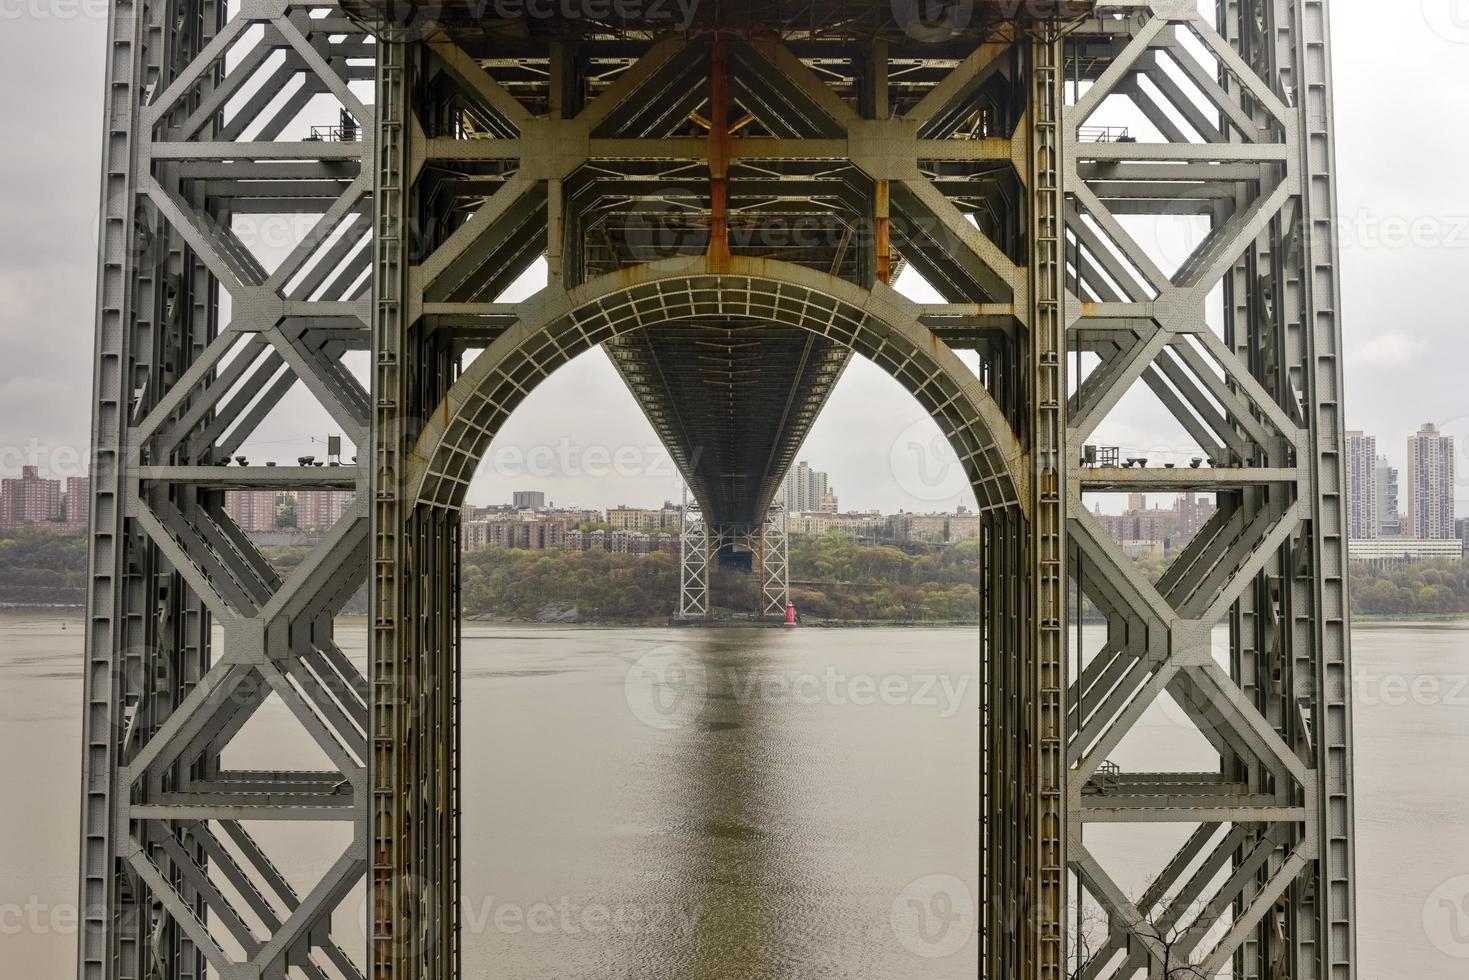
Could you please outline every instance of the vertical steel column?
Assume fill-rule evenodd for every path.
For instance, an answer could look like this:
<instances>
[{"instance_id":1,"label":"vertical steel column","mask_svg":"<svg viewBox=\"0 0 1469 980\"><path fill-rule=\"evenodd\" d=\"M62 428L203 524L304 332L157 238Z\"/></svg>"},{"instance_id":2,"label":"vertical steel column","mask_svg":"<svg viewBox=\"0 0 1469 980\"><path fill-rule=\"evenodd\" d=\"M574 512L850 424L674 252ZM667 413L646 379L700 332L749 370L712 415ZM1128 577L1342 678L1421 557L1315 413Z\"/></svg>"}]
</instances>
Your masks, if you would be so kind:
<instances>
[{"instance_id":1,"label":"vertical steel column","mask_svg":"<svg viewBox=\"0 0 1469 980\"><path fill-rule=\"evenodd\" d=\"M408 974L398 969L411 895L403 878L407 766L401 756L407 751L401 596L404 519L402 495L411 433L400 409L407 399L406 379L413 366L402 363L411 350L403 341L409 222L407 197L409 91L407 46L378 40L376 107L378 112L374 246L373 399L373 570L370 589L372 625L370 683L373 694L370 907L370 975L377 980L396 980Z\"/></svg>"},{"instance_id":2,"label":"vertical steel column","mask_svg":"<svg viewBox=\"0 0 1469 980\"><path fill-rule=\"evenodd\" d=\"M94 355L89 565L84 690L78 974L81 980L97 980L138 975L143 918L137 899L119 874L118 845L115 840L118 785L118 727L132 693L128 681L142 646L148 612L138 582L140 570L129 565L124 489L131 388L135 372L133 299L138 251L136 176L139 168L135 134L148 59L143 44L144 11L134 4L118 2L110 6L104 114L97 318Z\"/></svg>"},{"instance_id":3,"label":"vertical steel column","mask_svg":"<svg viewBox=\"0 0 1469 980\"><path fill-rule=\"evenodd\" d=\"M1025 712L1029 735L1025 805L1028 852L1024 860L1025 887L1033 897L1021 967L1023 976L1060 980L1066 969L1066 786L1067 593L1065 528L1066 420L1066 322L1063 254L1062 122L1064 73L1061 38L1052 25L1041 25L1028 46L1031 97L1028 109L1030 240L1029 280L1030 440L1033 509L1027 551L1030 593Z\"/></svg>"},{"instance_id":4,"label":"vertical steel column","mask_svg":"<svg viewBox=\"0 0 1469 980\"><path fill-rule=\"evenodd\" d=\"M151 134L144 113L150 92L184 73L221 27L223 11L210 0L174 0L143 6L121 4L110 9L99 241L98 307L93 386L89 577L84 692L78 974L84 977L133 977L161 968L183 979L202 975L204 956L127 867L125 856L133 846L120 832L129 789L117 778L142 743L155 734L208 669L210 616L175 568L129 522L129 498L135 487L129 476L145 454L134 427L143 414L157 405L182 369L195 361L219 329L213 284L207 268L144 195ZM164 870L182 905L202 915L206 907L194 883L178 871L175 856L204 865L207 859L198 845L178 845L177 854L159 852L175 843L141 826L136 837ZM206 754L191 770L175 769L170 779L213 778L216 760ZM204 75L197 95L172 107L174 124L206 97L215 78ZM176 506L192 514L196 502L181 494Z\"/></svg>"},{"instance_id":5,"label":"vertical steel column","mask_svg":"<svg viewBox=\"0 0 1469 980\"><path fill-rule=\"evenodd\" d=\"M422 163L414 155L414 137L420 133L421 75L427 52L421 43L390 39L379 41L377 86L381 135L378 160L374 344L375 373L373 643L373 839L371 975L382 980L451 980L459 972L459 668L460 634L458 581L460 553L459 510L417 501L411 483L411 448L457 371L458 351L447 337L420 330L421 291L411 274L422 228L415 179Z\"/></svg>"},{"instance_id":6,"label":"vertical steel column","mask_svg":"<svg viewBox=\"0 0 1469 980\"><path fill-rule=\"evenodd\" d=\"M1273 300L1285 290L1283 279L1286 219L1277 215L1224 279L1224 340L1236 357L1280 405L1290 405L1295 398L1285 366L1283 304ZM1268 560L1263 571L1241 594L1230 615L1231 652L1230 675L1254 706L1277 730L1285 731L1294 722L1288 661L1291 642L1285 622L1288 615L1292 554L1288 548ZM1274 24L1276 0L1221 0L1216 10L1219 31L1261 79L1278 79L1281 56ZM1266 913L1263 925L1243 941L1233 959L1233 971L1242 980L1260 980L1282 970L1295 976L1296 930L1287 923L1289 908L1301 891L1298 883ZM1270 775L1250 759L1237 757L1226 762L1225 770L1255 793L1268 792ZM1280 866L1282 858L1274 856L1234 901L1233 915L1245 914ZM1255 124L1268 129L1272 122L1269 112L1244 89L1237 92ZM1247 506L1255 510L1263 505L1263 491L1250 491ZM1244 194L1236 193L1236 206L1245 206ZM1246 856L1243 847L1234 860ZM1303 736L1297 731L1293 743Z\"/></svg>"},{"instance_id":7,"label":"vertical steel column","mask_svg":"<svg viewBox=\"0 0 1469 980\"><path fill-rule=\"evenodd\" d=\"M1299 201L1297 270L1292 278L1298 292L1311 470L1313 476L1306 575L1311 579L1310 607L1302 622L1313 657L1301 689L1309 692L1314 736L1318 848L1313 895L1316 941L1312 950L1302 950L1301 976L1333 980L1350 980L1356 975L1352 721L1344 462L1345 450L1337 228L1336 171L1328 16L1326 0L1293 0L1292 11L1293 55L1284 79L1293 92L1299 132Z\"/></svg>"},{"instance_id":8,"label":"vertical steel column","mask_svg":"<svg viewBox=\"0 0 1469 980\"><path fill-rule=\"evenodd\" d=\"M1019 512L992 511L984 514L984 606L981 632L984 691L981 730L982 859L980 957L982 978L1022 976L1021 957L1035 954L1037 914L1027 903L1036 901L1025 877L1038 853L1028 850L1027 799L1035 795L1025 781L1023 730L1028 712L1021 650L1028 641L1030 598L1020 570L1026 557L1025 540L1030 530Z\"/></svg>"}]
</instances>

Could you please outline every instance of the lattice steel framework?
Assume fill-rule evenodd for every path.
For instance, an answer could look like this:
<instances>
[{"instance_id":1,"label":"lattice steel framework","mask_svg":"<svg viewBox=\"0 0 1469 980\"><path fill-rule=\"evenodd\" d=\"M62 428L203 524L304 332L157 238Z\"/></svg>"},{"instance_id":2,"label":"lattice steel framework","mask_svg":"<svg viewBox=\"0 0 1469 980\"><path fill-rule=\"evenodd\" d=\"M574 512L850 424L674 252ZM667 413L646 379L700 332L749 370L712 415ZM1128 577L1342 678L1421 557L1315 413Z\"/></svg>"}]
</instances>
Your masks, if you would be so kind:
<instances>
[{"instance_id":1,"label":"lattice steel framework","mask_svg":"<svg viewBox=\"0 0 1469 980\"><path fill-rule=\"evenodd\" d=\"M710 562L727 546L748 551L751 556L751 570L759 587L754 614L765 617L783 617L789 602L789 544L787 515L781 505L771 506L762 525L750 532L713 534L698 504L690 506L685 487L680 542L680 593L677 618L683 620L706 619L711 612Z\"/></svg>"},{"instance_id":2,"label":"lattice steel framework","mask_svg":"<svg viewBox=\"0 0 1469 980\"><path fill-rule=\"evenodd\" d=\"M117 4L110 21L94 412L95 461L85 684L79 976L101 978L359 975L363 955L346 953L331 936L331 916L367 870L369 687L333 639L333 617L363 580L369 559L367 466L227 465L292 388L309 392L353 445L368 446L369 404L366 390L343 365L343 353L369 347L370 252L363 248L372 202L373 115L349 86L374 77L372 44L333 7L311 4L249 4L231 16L221 2ZM312 555L289 572L277 572L224 509L225 491L358 492L357 499ZM332 768L302 772L285 756L275 768L243 769L229 764L232 740L268 702L283 703ZM324 878L302 893L261 840L258 821L341 821L347 842ZM254 219L294 215L295 237L271 254L240 234ZM335 126L312 136L312 119Z\"/></svg>"},{"instance_id":3,"label":"lattice steel framework","mask_svg":"<svg viewBox=\"0 0 1469 980\"><path fill-rule=\"evenodd\" d=\"M675 33L656 26L472 22L451 4L399 7L407 26L373 20L382 11L283 0L116 2L110 23L94 423L95 440L83 778L81 977L458 977L458 507L489 440L534 386L577 353L607 342L630 353L620 366L678 461L698 456L678 425L697 408L648 374L658 360L697 380L678 331L802 330L829 369L787 375L829 385L852 350L892 373L938 422L975 489L983 547L980 975L991 978L1152 977L1184 955L1205 975L1348 979L1355 975L1349 670L1344 571L1341 392L1328 34L1323 0L1222 0L1212 18L1185 0L1098 0L1037 21L1013 4L978 2L974 21L913 25L882 4L833 2ZM1088 509L1084 494L1189 491L1216 494L1219 510L1157 583L1146 581ZM281 575L223 510L228 489L357 490L357 501L307 561ZM293 387L309 392L361 452L360 466L227 466ZM1131 390L1148 390L1210 466L1084 466L1084 449ZM1108 759L1165 694L1211 744L1219 763L1197 772L1119 773ZM298 893L250 829L258 821L341 821L351 840L320 884ZM1085 835L1093 823L1181 823L1185 841L1140 893L1120 885ZM230 742L274 698L331 760L331 770L230 769ZM364 580L370 581L370 684L334 642L332 619ZM1141 219L1184 215L1206 230L1176 265L1140 236ZM1107 622L1100 650L1068 645L1069 589L1076 584ZM294 238L271 255L238 231L244 215L296 215ZM367 942L334 941L333 914L366 876ZM792 391L790 420L768 432L774 460L822 399ZM543 256L549 283L524 303L499 303L499 292ZM1104 939L1078 952L1066 926L1076 905L1105 919ZM911 266L943 299L915 305L888 284ZM773 233L795 212L830 232L798 243ZM651 239L628 235L650 201L660 216ZM1123 139L1110 120L1119 99L1138 123ZM343 354L367 350L371 395ZM1212 653L1211 630L1228 626L1229 656Z\"/></svg>"},{"instance_id":4,"label":"lattice steel framework","mask_svg":"<svg viewBox=\"0 0 1469 980\"><path fill-rule=\"evenodd\" d=\"M678 617L684 620L707 618L710 609L709 567L711 551L709 529L697 504L690 508L687 487L683 496L680 535L680 591Z\"/></svg>"},{"instance_id":5,"label":"lattice steel framework","mask_svg":"<svg viewBox=\"0 0 1469 980\"><path fill-rule=\"evenodd\" d=\"M783 617L789 604L789 555L788 516L783 506L776 505L770 509L763 524L754 538L755 572L760 585L760 615L770 617Z\"/></svg>"}]
</instances>

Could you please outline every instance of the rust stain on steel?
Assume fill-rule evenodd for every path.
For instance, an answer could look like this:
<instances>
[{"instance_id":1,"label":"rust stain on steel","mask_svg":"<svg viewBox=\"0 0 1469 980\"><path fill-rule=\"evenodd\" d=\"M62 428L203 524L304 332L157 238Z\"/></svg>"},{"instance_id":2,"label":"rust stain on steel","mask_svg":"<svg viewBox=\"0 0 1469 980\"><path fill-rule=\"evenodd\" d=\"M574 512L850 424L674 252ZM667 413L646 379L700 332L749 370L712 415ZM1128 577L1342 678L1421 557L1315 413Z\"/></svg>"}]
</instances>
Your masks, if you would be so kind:
<instances>
[{"instance_id":1,"label":"rust stain on steel","mask_svg":"<svg viewBox=\"0 0 1469 980\"><path fill-rule=\"evenodd\" d=\"M727 65L726 41L721 35L713 40L709 86L710 111L709 120L710 228L708 255L710 271L722 271L728 267L729 259L727 184L731 137L728 116Z\"/></svg>"},{"instance_id":2,"label":"rust stain on steel","mask_svg":"<svg viewBox=\"0 0 1469 980\"><path fill-rule=\"evenodd\" d=\"M888 179L875 180L874 197L874 208L875 222L874 233L876 260L876 277L885 285L890 283L891 269L889 198L890 187Z\"/></svg>"}]
</instances>

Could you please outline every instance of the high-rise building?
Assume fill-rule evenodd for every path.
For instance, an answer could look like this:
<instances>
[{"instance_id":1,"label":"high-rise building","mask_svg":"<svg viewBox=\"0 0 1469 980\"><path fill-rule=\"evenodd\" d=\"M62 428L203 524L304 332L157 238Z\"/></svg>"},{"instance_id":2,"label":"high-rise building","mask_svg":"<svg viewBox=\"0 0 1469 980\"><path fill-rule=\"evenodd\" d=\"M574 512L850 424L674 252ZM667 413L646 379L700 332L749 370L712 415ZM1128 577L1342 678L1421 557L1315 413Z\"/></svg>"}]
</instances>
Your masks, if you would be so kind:
<instances>
[{"instance_id":1,"label":"high-rise building","mask_svg":"<svg viewBox=\"0 0 1469 980\"><path fill-rule=\"evenodd\" d=\"M1377 468L1377 446L1375 437L1359 431L1346 431L1347 531L1349 540L1363 540L1378 537Z\"/></svg>"},{"instance_id":2,"label":"high-rise building","mask_svg":"<svg viewBox=\"0 0 1469 980\"><path fill-rule=\"evenodd\" d=\"M1217 506L1213 501L1202 501L1195 492L1188 492L1179 495L1175 506L1179 520L1178 532L1185 538L1190 540L1199 533L1216 512Z\"/></svg>"},{"instance_id":3,"label":"high-rise building","mask_svg":"<svg viewBox=\"0 0 1469 980\"><path fill-rule=\"evenodd\" d=\"M0 480L0 530L12 530L20 528L54 525L62 516L62 493L60 480L41 478L36 466L22 466L22 477Z\"/></svg>"},{"instance_id":4,"label":"high-rise building","mask_svg":"<svg viewBox=\"0 0 1469 980\"><path fill-rule=\"evenodd\" d=\"M649 529L658 530L675 530L681 527L683 516L682 508L670 501L666 501L661 509L628 507L621 505L608 509L606 513L607 524L614 530L640 531Z\"/></svg>"},{"instance_id":5,"label":"high-rise building","mask_svg":"<svg viewBox=\"0 0 1469 980\"><path fill-rule=\"evenodd\" d=\"M794 513L807 512L822 512L822 499L830 492L828 474L822 471L816 471L805 461L801 461L787 473L783 483L780 495L784 502L786 511Z\"/></svg>"},{"instance_id":6,"label":"high-rise building","mask_svg":"<svg viewBox=\"0 0 1469 980\"><path fill-rule=\"evenodd\" d=\"M469 522L461 526L462 546L467 553L493 547L541 551L561 547L569 535L566 520L544 516L510 517Z\"/></svg>"},{"instance_id":7,"label":"high-rise building","mask_svg":"<svg viewBox=\"0 0 1469 980\"><path fill-rule=\"evenodd\" d=\"M1426 424L1408 440L1407 467L1407 521L1403 536L1422 539L1454 538L1454 452L1452 438L1442 434L1431 424Z\"/></svg>"},{"instance_id":8,"label":"high-rise building","mask_svg":"<svg viewBox=\"0 0 1469 980\"><path fill-rule=\"evenodd\" d=\"M350 506L355 496L353 491L332 490L330 491L301 491L296 494L296 529L303 531L320 532L328 530L336 524Z\"/></svg>"},{"instance_id":9,"label":"high-rise building","mask_svg":"<svg viewBox=\"0 0 1469 980\"><path fill-rule=\"evenodd\" d=\"M263 490L227 490L225 496L225 511L242 531L258 533L271 532L277 530L277 517L279 509L279 495L275 489Z\"/></svg>"},{"instance_id":10,"label":"high-rise building","mask_svg":"<svg viewBox=\"0 0 1469 980\"><path fill-rule=\"evenodd\" d=\"M65 482L64 505L64 520L67 527L77 529L86 527L89 519L90 493L90 477L68 477Z\"/></svg>"},{"instance_id":11,"label":"high-rise building","mask_svg":"<svg viewBox=\"0 0 1469 980\"><path fill-rule=\"evenodd\" d=\"M1099 511L1093 516L1130 553L1167 555L1191 541L1216 513L1217 504L1192 493L1178 493L1171 507L1149 506L1145 493L1129 494L1127 509L1123 514L1104 514ZM1140 544L1148 547L1139 549Z\"/></svg>"},{"instance_id":12,"label":"high-rise building","mask_svg":"<svg viewBox=\"0 0 1469 980\"><path fill-rule=\"evenodd\" d=\"M539 510L545 507L545 494L541 491L513 491L512 496L512 503L514 508L518 510L525 509Z\"/></svg>"},{"instance_id":13,"label":"high-rise building","mask_svg":"<svg viewBox=\"0 0 1469 980\"><path fill-rule=\"evenodd\" d=\"M1399 471L1393 467L1385 456L1379 456L1376 463L1375 472L1378 537L1398 537L1401 532L1401 516L1399 506Z\"/></svg>"}]
</instances>

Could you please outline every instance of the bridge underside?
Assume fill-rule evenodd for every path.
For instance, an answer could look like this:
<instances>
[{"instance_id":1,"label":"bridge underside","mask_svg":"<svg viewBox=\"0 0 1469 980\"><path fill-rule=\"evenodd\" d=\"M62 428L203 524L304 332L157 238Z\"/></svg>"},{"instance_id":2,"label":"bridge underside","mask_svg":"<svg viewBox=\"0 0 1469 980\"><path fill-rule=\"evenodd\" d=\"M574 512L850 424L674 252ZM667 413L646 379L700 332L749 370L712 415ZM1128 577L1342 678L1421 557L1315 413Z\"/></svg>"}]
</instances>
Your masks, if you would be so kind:
<instances>
[{"instance_id":1,"label":"bridge underside","mask_svg":"<svg viewBox=\"0 0 1469 980\"><path fill-rule=\"evenodd\" d=\"M578 353L603 347L688 478L700 527L756 537L775 488L850 357L860 353L897 379L933 417L971 482L982 517L980 868L971 953L987 980L1137 979L1187 957L1190 976L1351 980L1355 975L1350 719L1329 57L1323 0L1221 0L1212 16L1177 0L959 4L824 2L697 5L692 24L470 18L466 4L117 2L110 23L94 419L96 447L86 665L79 975L87 980L448 979L464 975L459 942L459 506L491 440L532 389ZM1212 496L1218 508L1156 582L1146 578L1092 511L1104 494L1179 493ZM348 492L356 496L304 561L275 565L251 536L232 495ZM1161 704L1170 705L1203 756L1165 771L1119 771L1112 760ZM1120 467L1088 451L1139 393L1172 456ZM1156 863L1140 888L1100 854L1091 825L1158 824ZM270 459L304 396L347 440L341 459ZM300 881L261 825L331 827L337 856L316 880ZM337 617L369 582L367 671L338 644ZM245 765L235 750L270 710L272 738L298 735L306 749ZM1104 620L1096 642L1070 641L1068 623L1085 606ZM524 302L502 297L540 261L547 283ZM343 907L367 900L366 936L343 935ZM932 290L920 304L890 287L909 268ZM1159 222L1188 227L1177 249Z\"/></svg>"},{"instance_id":2,"label":"bridge underside","mask_svg":"<svg viewBox=\"0 0 1469 980\"><path fill-rule=\"evenodd\" d=\"M761 525L786 472L851 353L829 340L798 328L732 319L646 328L603 345L688 480L709 525L719 533L747 533Z\"/></svg>"}]
</instances>

